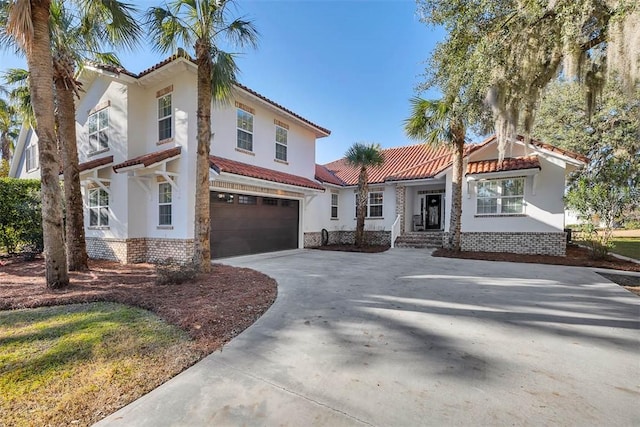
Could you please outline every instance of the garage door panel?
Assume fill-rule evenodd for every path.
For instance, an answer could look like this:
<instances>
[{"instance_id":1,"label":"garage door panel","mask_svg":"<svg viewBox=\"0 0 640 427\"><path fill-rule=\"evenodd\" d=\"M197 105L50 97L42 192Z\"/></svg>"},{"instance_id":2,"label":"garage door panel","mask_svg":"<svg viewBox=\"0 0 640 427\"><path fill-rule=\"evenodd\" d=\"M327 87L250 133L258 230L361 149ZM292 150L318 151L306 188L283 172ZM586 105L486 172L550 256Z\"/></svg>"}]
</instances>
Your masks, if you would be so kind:
<instances>
[{"instance_id":1,"label":"garage door panel","mask_svg":"<svg viewBox=\"0 0 640 427\"><path fill-rule=\"evenodd\" d=\"M211 249L213 258L298 248L299 201L294 200L278 199L248 196L226 193L211 193ZM242 200L253 204L243 204Z\"/></svg>"}]
</instances>

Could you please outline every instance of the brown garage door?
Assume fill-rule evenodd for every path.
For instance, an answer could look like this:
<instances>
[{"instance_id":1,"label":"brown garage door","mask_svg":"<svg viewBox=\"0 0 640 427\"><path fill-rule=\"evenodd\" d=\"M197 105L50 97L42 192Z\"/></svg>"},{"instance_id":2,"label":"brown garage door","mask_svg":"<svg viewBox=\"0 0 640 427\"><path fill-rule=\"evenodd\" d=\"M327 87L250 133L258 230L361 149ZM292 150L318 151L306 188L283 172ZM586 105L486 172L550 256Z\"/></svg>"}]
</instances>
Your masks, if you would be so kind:
<instances>
[{"instance_id":1,"label":"brown garage door","mask_svg":"<svg viewBox=\"0 0 640 427\"><path fill-rule=\"evenodd\" d=\"M212 258L217 258L298 248L299 201L292 200L237 194L212 192L210 200L211 212L211 246Z\"/></svg>"}]
</instances>

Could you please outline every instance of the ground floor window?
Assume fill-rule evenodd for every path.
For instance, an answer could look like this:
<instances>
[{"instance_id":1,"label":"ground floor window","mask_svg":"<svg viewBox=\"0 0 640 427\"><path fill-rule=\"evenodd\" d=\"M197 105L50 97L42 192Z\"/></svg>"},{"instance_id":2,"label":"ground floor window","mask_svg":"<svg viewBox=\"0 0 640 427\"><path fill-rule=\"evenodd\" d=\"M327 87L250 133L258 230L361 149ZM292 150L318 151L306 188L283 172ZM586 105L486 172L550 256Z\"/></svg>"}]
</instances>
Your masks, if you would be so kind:
<instances>
[{"instance_id":1,"label":"ground floor window","mask_svg":"<svg viewBox=\"0 0 640 427\"><path fill-rule=\"evenodd\" d=\"M496 179L479 181L477 188L477 206L476 213L479 215L502 214L520 214L524 213L524 186L525 180L523 176L518 178Z\"/></svg>"},{"instance_id":2,"label":"ground floor window","mask_svg":"<svg viewBox=\"0 0 640 427\"><path fill-rule=\"evenodd\" d=\"M101 188L89 189L89 225L93 227L109 226L109 193Z\"/></svg>"},{"instance_id":3,"label":"ground floor window","mask_svg":"<svg viewBox=\"0 0 640 427\"><path fill-rule=\"evenodd\" d=\"M367 202L365 216L372 218L381 218L383 215L383 192L379 192L369 192ZM358 210L358 202L359 198L356 193L356 217Z\"/></svg>"},{"instance_id":4,"label":"ground floor window","mask_svg":"<svg viewBox=\"0 0 640 427\"><path fill-rule=\"evenodd\" d=\"M162 226L172 225L172 189L171 184L164 182L159 184L159 197L158 201L159 211L159 220L158 224Z\"/></svg>"},{"instance_id":5,"label":"ground floor window","mask_svg":"<svg viewBox=\"0 0 640 427\"><path fill-rule=\"evenodd\" d=\"M333 219L337 219L338 217L338 194L331 194L331 218Z\"/></svg>"}]
</instances>

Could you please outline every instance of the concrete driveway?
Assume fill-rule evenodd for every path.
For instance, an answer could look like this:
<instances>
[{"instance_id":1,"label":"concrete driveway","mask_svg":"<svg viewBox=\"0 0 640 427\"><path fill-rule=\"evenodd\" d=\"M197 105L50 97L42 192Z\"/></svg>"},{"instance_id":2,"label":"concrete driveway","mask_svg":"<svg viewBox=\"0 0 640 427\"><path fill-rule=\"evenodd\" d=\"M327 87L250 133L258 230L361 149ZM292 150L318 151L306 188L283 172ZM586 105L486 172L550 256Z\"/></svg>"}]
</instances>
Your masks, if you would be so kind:
<instances>
[{"instance_id":1,"label":"concrete driveway","mask_svg":"<svg viewBox=\"0 0 640 427\"><path fill-rule=\"evenodd\" d=\"M102 421L100 426L310 426L537 425L614 426L640 425L640 298L584 268L431 258L428 250L394 249L377 255L301 250L226 259L223 263L257 269L277 279L279 286L277 301L262 318L228 345L149 394Z\"/></svg>"}]
</instances>

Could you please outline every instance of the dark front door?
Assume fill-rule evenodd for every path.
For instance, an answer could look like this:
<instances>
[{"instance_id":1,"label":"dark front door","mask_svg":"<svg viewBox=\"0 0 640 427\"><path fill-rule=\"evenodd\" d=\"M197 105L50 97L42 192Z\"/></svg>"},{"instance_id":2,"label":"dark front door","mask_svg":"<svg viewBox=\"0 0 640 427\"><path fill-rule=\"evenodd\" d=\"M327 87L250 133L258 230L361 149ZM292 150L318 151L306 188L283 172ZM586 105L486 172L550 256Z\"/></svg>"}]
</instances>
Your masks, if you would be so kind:
<instances>
[{"instance_id":1,"label":"dark front door","mask_svg":"<svg viewBox=\"0 0 640 427\"><path fill-rule=\"evenodd\" d=\"M431 194L426 196L426 210L425 214L426 224L426 229L437 230L441 229L441 215L442 195L438 194Z\"/></svg>"},{"instance_id":2,"label":"dark front door","mask_svg":"<svg viewBox=\"0 0 640 427\"><path fill-rule=\"evenodd\" d=\"M210 201L211 213L211 246L212 258L218 258L232 256L267 252L298 248L299 201L293 200L237 194L212 192Z\"/></svg>"}]
</instances>

